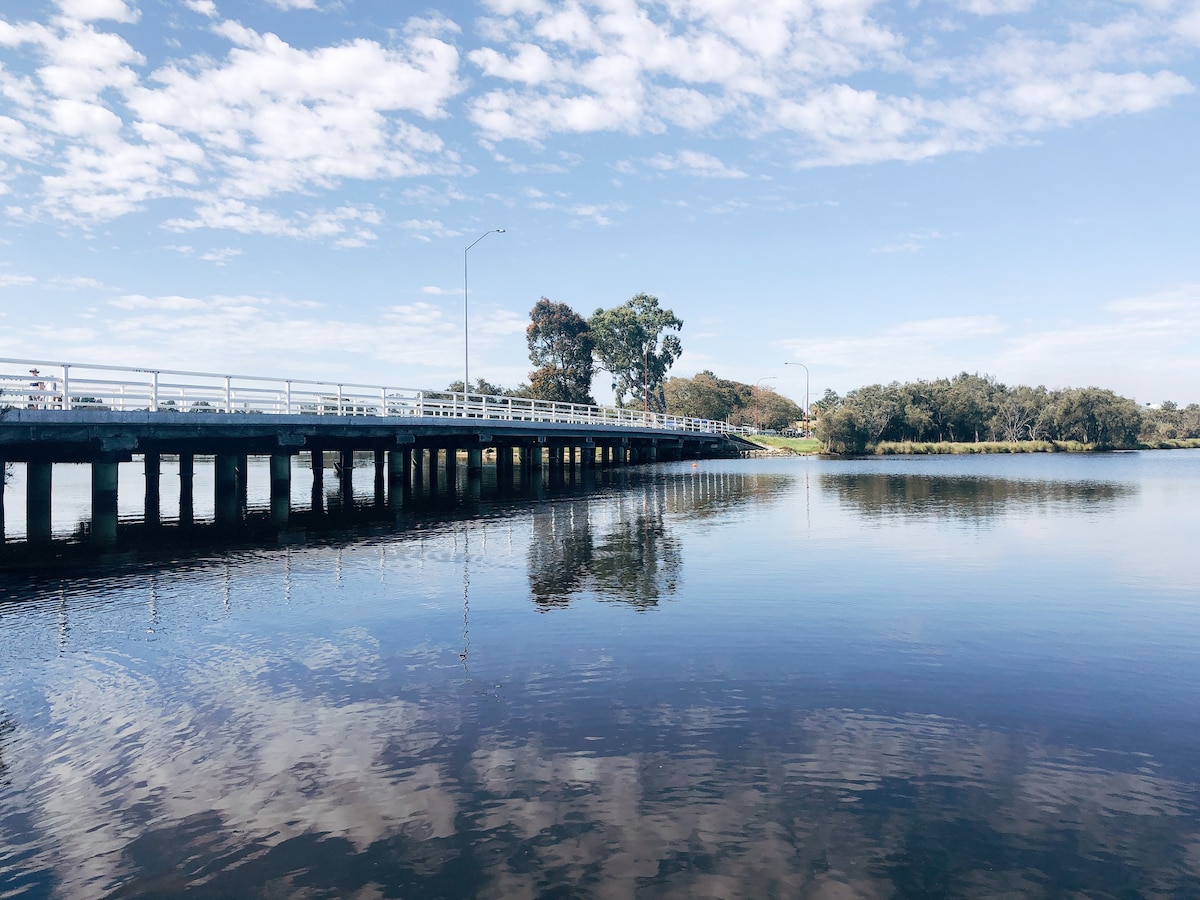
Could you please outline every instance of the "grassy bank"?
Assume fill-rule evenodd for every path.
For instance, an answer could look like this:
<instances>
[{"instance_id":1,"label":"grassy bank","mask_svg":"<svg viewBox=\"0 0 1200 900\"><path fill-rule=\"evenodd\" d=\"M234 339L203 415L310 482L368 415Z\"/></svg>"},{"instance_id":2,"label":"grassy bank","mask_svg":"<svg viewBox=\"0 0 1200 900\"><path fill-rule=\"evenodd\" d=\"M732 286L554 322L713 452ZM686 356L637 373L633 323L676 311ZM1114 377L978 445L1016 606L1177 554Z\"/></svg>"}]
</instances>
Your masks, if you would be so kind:
<instances>
[{"instance_id":1,"label":"grassy bank","mask_svg":"<svg viewBox=\"0 0 1200 900\"><path fill-rule=\"evenodd\" d=\"M753 435L748 437L749 440L762 446L766 449L778 452L797 454L801 455L819 453L823 451L823 443L815 438L791 438L769 435Z\"/></svg>"}]
</instances>

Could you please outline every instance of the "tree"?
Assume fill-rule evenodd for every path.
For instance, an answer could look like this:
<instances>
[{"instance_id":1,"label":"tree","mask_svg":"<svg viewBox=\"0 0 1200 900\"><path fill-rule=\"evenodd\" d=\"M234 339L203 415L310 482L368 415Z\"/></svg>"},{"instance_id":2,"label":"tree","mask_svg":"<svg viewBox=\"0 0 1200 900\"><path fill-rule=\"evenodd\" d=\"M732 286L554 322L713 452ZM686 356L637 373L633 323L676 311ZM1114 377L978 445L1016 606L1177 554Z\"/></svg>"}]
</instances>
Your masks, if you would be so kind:
<instances>
[{"instance_id":1,"label":"tree","mask_svg":"<svg viewBox=\"0 0 1200 900\"><path fill-rule=\"evenodd\" d=\"M1052 394L1046 417L1058 440L1072 440L1104 446L1128 447L1135 446L1142 426L1142 413L1133 401L1119 396L1110 390L1089 387L1056 391Z\"/></svg>"},{"instance_id":2,"label":"tree","mask_svg":"<svg viewBox=\"0 0 1200 900\"><path fill-rule=\"evenodd\" d=\"M540 368L530 374L530 393L534 398L559 402L595 404L590 391L594 368L593 355L595 348L588 322L566 304L555 303L543 296L530 311L531 322L526 333L530 360Z\"/></svg>"},{"instance_id":3,"label":"tree","mask_svg":"<svg viewBox=\"0 0 1200 900\"><path fill-rule=\"evenodd\" d=\"M803 418L803 409L790 399L768 388L760 388L750 411L752 415L756 413L759 427L769 430L784 430Z\"/></svg>"},{"instance_id":4,"label":"tree","mask_svg":"<svg viewBox=\"0 0 1200 900\"><path fill-rule=\"evenodd\" d=\"M667 414L690 418L721 421L732 421L734 411L740 407L745 399L738 390L747 386L716 377L712 371L706 370L690 378L677 377L668 379L663 386Z\"/></svg>"},{"instance_id":5,"label":"tree","mask_svg":"<svg viewBox=\"0 0 1200 900\"><path fill-rule=\"evenodd\" d=\"M513 394L501 386L487 381L481 377L476 380L470 387L470 394L493 396L503 396ZM450 383L446 390L455 393L465 393L463 380L457 380Z\"/></svg>"},{"instance_id":6,"label":"tree","mask_svg":"<svg viewBox=\"0 0 1200 900\"><path fill-rule=\"evenodd\" d=\"M588 321L595 344L595 354L600 366L613 376L612 386L618 406L626 406L625 398L631 394L649 409L663 411L665 404L662 388L666 373L682 352L680 340L675 334L662 334L668 330L679 331L684 323L668 309L660 309L658 298L644 293L639 293L621 306L606 310L598 308Z\"/></svg>"},{"instance_id":7,"label":"tree","mask_svg":"<svg viewBox=\"0 0 1200 900\"><path fill-rule=\"evenodd\" d=\"M1033 388L1026 386L1019 386L1005 394L998 404L997 411L993 418L993 427L1003 440L1014 442L1024 440L1035 440L1038 433L1038 422L1049 400L1048 392L1044 386Z\"/></svg>"}]
</instances>

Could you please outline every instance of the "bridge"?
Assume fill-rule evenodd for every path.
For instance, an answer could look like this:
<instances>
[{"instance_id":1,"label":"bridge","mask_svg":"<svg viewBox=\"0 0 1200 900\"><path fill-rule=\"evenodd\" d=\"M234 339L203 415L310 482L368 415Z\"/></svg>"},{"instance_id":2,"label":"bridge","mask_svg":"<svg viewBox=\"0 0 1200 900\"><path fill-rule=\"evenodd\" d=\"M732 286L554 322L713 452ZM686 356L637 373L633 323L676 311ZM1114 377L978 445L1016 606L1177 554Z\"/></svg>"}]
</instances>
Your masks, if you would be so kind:
<instances>
[{"instance_id":1,"label":"bridge","mask_svg":"<svg viewBox=\"0 0 1200 900\"><path fill-rule=\"evenodd\" d=\"M144 465L146 522L158 522L162 457L178 458L180 524L193 520L195 465L213 465L215 519L218 524L237 524L245 510L248 457L270 457L271 518L286 524L297 457L307 453L315 499L321 495L327 453L333 455L339 493L352 501L355 453L374 458L376 502L398 505L426 482L435 491L440 469L453 485L463 455L468 483L480 478L486 459L500 484L537 473L672 460L733 455L756 447L742 437L749 429L716 422L636 410L447 391L433 391L373 385L0 358L0 464L25 464L27 537L30 542L50 541L53 469L55 463L82 463L91 465L91 541L103 544L116 541L118 466L140 457ZM0 491L0 539L4 532L3 495Z\"/></svg>"}]
</instances>

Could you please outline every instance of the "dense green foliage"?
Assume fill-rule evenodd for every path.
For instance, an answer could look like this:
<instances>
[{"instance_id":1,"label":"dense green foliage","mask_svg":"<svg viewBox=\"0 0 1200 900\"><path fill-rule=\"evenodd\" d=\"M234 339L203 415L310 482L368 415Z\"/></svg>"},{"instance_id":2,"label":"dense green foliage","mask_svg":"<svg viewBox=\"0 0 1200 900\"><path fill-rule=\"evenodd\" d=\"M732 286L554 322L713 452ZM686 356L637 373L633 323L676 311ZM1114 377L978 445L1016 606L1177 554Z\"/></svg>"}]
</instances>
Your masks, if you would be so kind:
<instances>
[{"instance_id":1,"label":"dense green foliage","mask_svg":"<svg viewBox=\"0 0 1200 900\"><path fill-rule=\"evenodd\" d=\"M492 383L481 377L472 382L469 393L473 395L523 397L530 397L528 385L522 385L514 389L505 388L501 385ZM451 382L447 387L446 392L464 393L464 387L462 379Z\"/></svg>"},{"instance_id":2,"label":"dense green foliage","mask_svg":"<svg viewBox=\"0 0 1200 900\"><path fill-rule=\"evenodd\" d=\"M1141 410L1134 401L1097 387L1071 388L1051 391L1043 387L1006 387L991 376L963 373L951 379L863 386L841 398L827 394L821 401L817 435L831 452L860 453L883 442L980 442L1055 441L1110 448L1134 447L1149 437L1168 439L1200 436L1200 408L1194 404L1182 410L1169 403L1156 410Z\"/></svg>"},{"instance_id":3,"label":"dense green foliage","mask_svg":"<svg viewBox=\"0 0 1200 900\"><path fill-rule=\"evenodd\" d=\"M780 430L791 427L804 416L802 408L789 399L763 386L755 386L717 377L713 372L706 370L690 378L671 378L663 384L667 414L685 417L752 425L766 429Z\"/></svg>"},{"instance_id":4,"label":"dense green foliage","mask_svg":"<svg viewBox=\"0 0 1200 900\"><path fill-rule=\"evenodd\" d=\"M624 304L607 310L597 309L590 319L589 324L599 366L612 375L612 386L618 406L625 406L627 396L637 400L629 405L644 406L654 411L663 412L666 406L662 388L666 373L683 351L678 336L664 332L679 331L684 323L669 310L659 308L659 298L640 292Z\"/></svg>"},{"instance_id":5,"label":"dense green foliage","mask_svg":"<svg viewBox=\"0 0 1200 900\"><path fill-rule=\"evenodd\" d=\"M593 356L595 346L587 320L565 304L555 303L542 296L530 312L531 321L526 333L530 361L539 367L530 374L529 394L534 398L552 401L594 405L591 388L594 367Z\"/></svg>"}]
</instances>

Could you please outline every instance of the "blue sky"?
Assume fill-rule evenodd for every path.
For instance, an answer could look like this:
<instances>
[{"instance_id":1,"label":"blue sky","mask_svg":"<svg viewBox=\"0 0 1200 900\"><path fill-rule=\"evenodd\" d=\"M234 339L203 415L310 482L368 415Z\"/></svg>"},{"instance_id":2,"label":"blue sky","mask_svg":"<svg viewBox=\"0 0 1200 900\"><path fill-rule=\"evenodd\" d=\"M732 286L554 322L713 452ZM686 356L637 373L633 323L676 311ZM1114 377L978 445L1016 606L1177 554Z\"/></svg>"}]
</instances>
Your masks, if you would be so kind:
<instances>
[{"instance_id":1,"label":"blue sky","mask_svg":"<svg viewBox=\"0 0 1200 900\"><path fill-rule=\"evenodd\" d=\"M512 386L529 375L524 325L540 295L589 313L649 291L684 320L679 376L705 370L803 397L805 362L812 391L982 371L1011 383L1106 386L1142 401L1200 401L1200 1L1052 2L1045 0L773 0L577 0L489 0L428 6L357 0L8 0L0 19L0 355L431 387L463 377L463 247L498 227L469 252L471 375Z\"/></svg>"}]
</instances>

